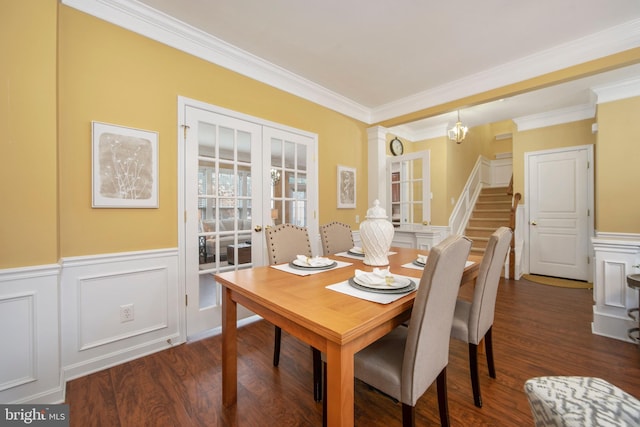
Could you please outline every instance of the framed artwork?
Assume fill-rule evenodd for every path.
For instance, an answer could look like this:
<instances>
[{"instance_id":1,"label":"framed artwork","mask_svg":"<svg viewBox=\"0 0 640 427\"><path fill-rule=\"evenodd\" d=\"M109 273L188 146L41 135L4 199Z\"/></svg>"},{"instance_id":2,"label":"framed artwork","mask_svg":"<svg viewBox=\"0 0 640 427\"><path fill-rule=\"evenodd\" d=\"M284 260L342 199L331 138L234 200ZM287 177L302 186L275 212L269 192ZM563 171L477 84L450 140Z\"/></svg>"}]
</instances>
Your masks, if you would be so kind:
<instances>
[{"instance_id":1,"label":"framed artwork","mask_svg":"<svg viewBox=\"0 0 640 427\"><path fill-rule=\"evenodd\" d=\"M92 121L92 208L158 208L158 132L143 130Z\"/></svg>"},{"instance_id":2,"label":"framed artwork","mask_svg":"<svg viewBox=\"0 0 640 427\"><path fill-rule=\"evenodd\" d=\"M356 169L344 166L338 165L337 170L337 208L356 208Z\"/></svg>"}]
</instances>

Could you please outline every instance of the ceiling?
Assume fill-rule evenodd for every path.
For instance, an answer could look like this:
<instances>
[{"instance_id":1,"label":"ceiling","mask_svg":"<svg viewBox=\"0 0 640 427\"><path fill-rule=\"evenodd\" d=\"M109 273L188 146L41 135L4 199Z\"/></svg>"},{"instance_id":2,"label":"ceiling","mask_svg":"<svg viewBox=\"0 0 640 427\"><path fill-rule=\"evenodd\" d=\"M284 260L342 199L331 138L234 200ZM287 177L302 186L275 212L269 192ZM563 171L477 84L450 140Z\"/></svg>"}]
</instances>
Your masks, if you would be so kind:
<instances>
[{"instance_id":1,"label":"ceiling","mask_svg":"<svg viewBox=\"0 0 640 427\"><path fill-rule=\"evenodd\" d=\"M640 0L539 0L535 1L491 0L478 1L460 0L435 1L419 0L186 0L94 0L93 3L110 4L115 8L139 9L147 15L156 14L156 21L179 25L212 39L227 52L233 50L242 54L243 66L234 66L219 60L222 65L369 123L374 123L506 85L632 48L640 47ZM628 68L482 106L462 109L462 120L473 125L592 103L590 87L640 76L638 66ZM455 121L455 112L416 126L403 128L411 132ZM85 0L61 0L82 10Z\"/></svg>"}]
</instances>

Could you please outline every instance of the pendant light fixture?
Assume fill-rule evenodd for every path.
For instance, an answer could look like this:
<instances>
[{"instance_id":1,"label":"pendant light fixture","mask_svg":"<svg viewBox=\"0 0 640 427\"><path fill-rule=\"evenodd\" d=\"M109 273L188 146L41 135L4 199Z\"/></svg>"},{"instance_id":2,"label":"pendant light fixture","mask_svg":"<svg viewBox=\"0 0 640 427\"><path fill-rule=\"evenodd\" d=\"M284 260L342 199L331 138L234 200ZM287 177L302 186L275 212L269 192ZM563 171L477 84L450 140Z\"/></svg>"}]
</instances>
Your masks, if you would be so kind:
<instances>
[{"instance_id":1,"label":"pendant light fixture","mask_svg":"<svg viewBox=\"0 0 640 427\"><path fill-rule=\"evenodd\" d=\"M454 127L450 128L448 132L448 136L451 141L455 141L458 145L464 140L468 132L468 127L462 125L460 118L460 112L458 109L458 119Z\"/></svg>"}]
</instances>

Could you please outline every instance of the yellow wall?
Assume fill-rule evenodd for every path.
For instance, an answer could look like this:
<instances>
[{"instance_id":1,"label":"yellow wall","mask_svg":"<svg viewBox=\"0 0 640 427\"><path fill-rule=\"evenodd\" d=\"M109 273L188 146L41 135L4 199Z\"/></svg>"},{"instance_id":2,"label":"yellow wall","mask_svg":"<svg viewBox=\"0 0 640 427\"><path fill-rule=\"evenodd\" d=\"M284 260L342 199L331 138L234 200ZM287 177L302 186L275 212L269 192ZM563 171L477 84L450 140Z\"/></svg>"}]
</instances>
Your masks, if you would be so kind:
<instances>
[{"instance_id":1,"label":"yellow wall","mask_svg":"<svg viewBox=\"0 0 640 427\"><path fill-rule=\"evenodd\" d=\"M519 192L522 196L521 204L525 200L524 186L524 154L528 152L538 151L573 146L595 144L596 140L595 136L592 132L592 124L596 121L593 119L585 120L519 132L514 132L513 137L513 165L514 193Z\"/></svg>"},{"instance_id":2,"label":"yellow wall","mask_svg":"<svg viewBox=\"0 0 640 427\"><path fill-rule=\"evenodd\" d=\"M60 238L61 256L67 256L160 248L177 246L177 97L181 95L318 134L320 223L339 220L353 225L356 213L364 216L366 209L366 178L367 174L366 125L317 105L84 14L73 9L62 6L60 10L60 197L61 203ZM160 209L91 209L91 124L92 120L151 130L159 132ZM357 168L357 210L337 210L336 205L336 168L338 164Z\"/></svg>"},{"instance_id":3,"label":"yellow wall","mask_svg":"<svg viewBox=\"0 0 640 427\"><path fill-rule=\"evenodd\" d=\"M177 246L177 96L182 95L318 134L320 223L338 220L355 226L355 214L364 217L367 207L367 125L307 101L186 54L59 4L56 0L15 0L0 2L0 54L3 58L0 70L0 152L0 269L54 263L61 257L169 247ZM93 120L157 131L159 135L160 209L91 209L91 124ZM596 226L601 231L636 233L640 229L633 190L625 192L625 208L614 207L613 196L638 182L636 144L639 135L637 116L638 98L599 106L599 130L596 154ZM433 203L432 224L446 225L452 207L449 199L458 197L478 155L504 152L508 143L494 142L495 124L472 129L466 141L458 147L442 138L415 144L431 150ZM595 142L590 120L524 132L513 132L514 182L516 191L523 192L523 154L529 151ZM477 94L471 103L488 101L492 98L639 61L640 47L521 83L525 86L504 87L489 94ZM336 164L357 168L357 209L336 209ZM463 99L414 114L418 118L455 109L469 100ZM387 127L410 119L409 115L381 124Z\"/></svg>"},{"instance_id":4,"label":"yellow wall","mask_svg":"<svg viewBox=\"0 0 640 427\"><path fill-rule=\"evenodd\" d=\"M490 138L486 147L486 157L494 160L497 154L512 153L512 146L513 140L512 136L505 139L496 140L495 136L500 135L509 134L513 135L515 125L511 119L499 122L489 124L489 136Z\"/></svg>"},{"instance_id":5,"label":"yellow wall","mask_svg":"<svg viewBox=\"0 0 640 427\"><path fill-rule=\"evenodd\" d=\"M640 96L623 100L598 105L597 119L598 117L597 147L595 151L596 178L595 191L596 229L600 231L630 233L640 233L640 199L636 186L640 184L640 118L638 114L640 110Z\"/></svg>"},{"instance_id":6,"label":"yellow wall","mask_svg":"<svg viewBox=\"0 0 640 427\"><path fill-rule=\"evenodd\" d=\"M57 5L55 0L31 0L27 1L3 1L0 5L0 204L0 268L57 263L56 110L56 15Z\"/></svg>"}]
</instances>

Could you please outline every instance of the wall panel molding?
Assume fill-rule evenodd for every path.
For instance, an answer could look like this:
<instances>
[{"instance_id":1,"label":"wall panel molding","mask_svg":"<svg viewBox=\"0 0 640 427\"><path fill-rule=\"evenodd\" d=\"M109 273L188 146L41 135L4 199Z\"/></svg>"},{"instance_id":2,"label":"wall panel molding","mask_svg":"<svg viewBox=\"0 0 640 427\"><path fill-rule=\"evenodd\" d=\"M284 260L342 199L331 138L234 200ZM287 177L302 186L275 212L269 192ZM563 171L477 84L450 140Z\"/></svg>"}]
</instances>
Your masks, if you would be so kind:
<instances>
[{"instance_id":1,"label":"wall panel molding","mask_svg":"<svg viewBox=\"0 0 640 427\"><path fill-rule=\"evenodd\" d=\"M178 277L178 250L167 249L66 258L62 260L61 293L62 367L65 380L69 380L161 350L184 341L184 289L180 289ZM132 309L133 317L126 320L121 320L121 310L124 306Z\"/></svg>"},{"instance_id":2,"label":"wall panel molding","mask_svg":"<svg viewBox=\"0 0 640 427\"><path fill-rule=\"evenodd\" d=\"M3 347L0 353L0 401L4 403L56 403L64 400L64 386L61 380L60 358L59 301L59 290L58 281L60 266L56 264L16 268L0 270L0 325L11 325L0 330L0 337Z\"/></svg>"},{"instance_id":3,"label":"wall panel molding","mask_svg":"<svg viewBox=\"0 0 640 427\"><path fill-rule=\"evenodd\" d=\"M637 306L638 302L638 291L627 286L626 275L637 273L640 262L640 234L606 233L598 232L593 240L593 246L595 255L594 294L595 303L593 309L594 314L592 326L593 333L625 341L631 342L627 335L627 330L634 326L633 322L627 315L627 309Z\"/></svg>"},{"instance_id":4,"label":"wall panel molding","mask_svg":"<svg viewBox=\"0 0 640 427\"><path fill-rule=\"evenodd\" d=\"M6 358L5 363L0 364L0 392L24 384L37 380L37 364L38 360L36 327L37 321L35 307L36 292L29 292L22 294L0 296L0 324L13 326L0 330L0 342L4 342L3 359Z\"/></svg>"}]
</instances>

